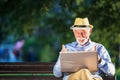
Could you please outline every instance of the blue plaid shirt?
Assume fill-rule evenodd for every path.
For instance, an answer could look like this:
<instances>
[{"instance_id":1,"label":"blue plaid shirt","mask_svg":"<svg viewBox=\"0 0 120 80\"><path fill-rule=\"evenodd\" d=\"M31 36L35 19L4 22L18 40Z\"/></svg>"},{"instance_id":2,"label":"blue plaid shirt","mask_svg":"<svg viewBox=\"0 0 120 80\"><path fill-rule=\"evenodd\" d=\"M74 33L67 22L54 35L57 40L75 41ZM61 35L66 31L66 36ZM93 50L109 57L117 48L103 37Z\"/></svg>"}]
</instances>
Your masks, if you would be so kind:
<instances>
[{"instance_id":1,"label":"blue plaid shirt","mask_svg":"<svg viewBox=\"0 0 120 80\"><path fill-rule=\"evenodd\" d=\"M66 47L68 51L97 51L99 56L100 56L101 60L102 61L98 64L98 68L99 68L97 72L96 72L91 76L95 77L93 76L99 76L100 73L103 72L107 74L108 75L114 75L115 73L115 67L111 61L111 59L108 52L103 45L102 45L98 43L92 42L90 39L86 44L82 46L76 42L73 42L65 45L65 49ZM53 69L53 72L56 77L59 77L64 76L63 79L63 80L67 80L69 75L69 73L63 73L62 75L60 64L60 60L58 56L58 59Z\"/></svg>"}]
</instances>

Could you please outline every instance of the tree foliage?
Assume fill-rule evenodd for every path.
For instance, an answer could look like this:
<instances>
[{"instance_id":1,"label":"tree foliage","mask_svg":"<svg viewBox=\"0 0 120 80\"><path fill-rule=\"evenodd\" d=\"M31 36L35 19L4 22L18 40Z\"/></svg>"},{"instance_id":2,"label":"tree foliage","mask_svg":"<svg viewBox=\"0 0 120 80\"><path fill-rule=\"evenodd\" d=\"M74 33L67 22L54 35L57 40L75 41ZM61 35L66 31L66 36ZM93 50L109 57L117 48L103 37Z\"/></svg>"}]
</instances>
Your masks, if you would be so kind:
<instances>
[{"instance_id":1,"label":"tree foliage","mask_svg":"<svg viewBox=\"0 0 120 80\"><path fill-rule=\"evenodd\" d=\"M109 52L113 62L118 66L118 59L120 43L120 34L119 30L120 22L120 1L116 0L65 0L0 0L0 20L1 32L0 30L1 38L1 42L3 42L8 36L12 35L14 36L14 40L16 40L20 38L24 38L26 41L24 48L24 50L26 54L27 55L28 48L32 46L33 48L34 53L37 54L37 60L42 61L56 61L59 52L61 48L61 45L64 44L74 41L74 36L71 30L69 29L73 24L76 17L88 17L90 22L94 27L93 29L93 33L90 38L94 41L101 43L107 48ZM50 57L48 56L53 55Z\"/></svg>"}]
</instances>

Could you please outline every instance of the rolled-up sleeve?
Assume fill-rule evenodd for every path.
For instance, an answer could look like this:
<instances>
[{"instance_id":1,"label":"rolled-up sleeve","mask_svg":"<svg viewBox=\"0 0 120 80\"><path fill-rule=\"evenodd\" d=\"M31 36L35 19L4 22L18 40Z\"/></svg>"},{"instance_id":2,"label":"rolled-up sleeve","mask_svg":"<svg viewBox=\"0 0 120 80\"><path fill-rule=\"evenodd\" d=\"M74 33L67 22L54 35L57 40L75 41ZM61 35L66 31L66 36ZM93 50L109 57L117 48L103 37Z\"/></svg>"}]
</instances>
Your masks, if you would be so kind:
<instances>
[{"instance_id":1,"label":"rolled-up sleeve","mask_svg":"<svg viewBox=\"0 0 120 80\"><path fill-rule=\"evenodd\" d=\"M105 46L100 46L98 49L98 53L101 59L101 61L98 65L101 70L105 73L112 76L113 75L115 74L115 67L113 63L112 62L107 50L103 47Z\"/></svg>"},{"instance_id":2,"label":"rolled-up sleeve","mask_svg":"<svg viewBox=\"0 0 120 80\"><path fill-rule=\"evenodd\" d=\"M55 65L54 64L53 72L54 76L59 77L63 76L62 75L60 63L60 58L58 58L58 59Z\"/></svg>"}]
</instances>

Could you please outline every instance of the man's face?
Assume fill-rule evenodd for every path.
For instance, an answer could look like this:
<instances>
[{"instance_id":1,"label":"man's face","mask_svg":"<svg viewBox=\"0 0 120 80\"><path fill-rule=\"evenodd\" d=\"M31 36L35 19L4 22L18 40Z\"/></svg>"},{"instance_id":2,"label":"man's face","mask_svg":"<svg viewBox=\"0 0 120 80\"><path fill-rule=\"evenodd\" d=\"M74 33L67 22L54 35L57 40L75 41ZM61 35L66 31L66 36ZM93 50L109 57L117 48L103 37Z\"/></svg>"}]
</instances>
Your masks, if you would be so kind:
<instances>
[{"instance_id":1,"label":"man's face","mask_svg":"<svg viewBox=\"0 0 120 80\"><path fill-rule=\"evenodd\" d=\"M80 28L78 29L73 29L74 34L77 42L81 45L84 45L89 39L90 34L91 34L92 29L90 28Z\"/></svg>"}]
</instances>

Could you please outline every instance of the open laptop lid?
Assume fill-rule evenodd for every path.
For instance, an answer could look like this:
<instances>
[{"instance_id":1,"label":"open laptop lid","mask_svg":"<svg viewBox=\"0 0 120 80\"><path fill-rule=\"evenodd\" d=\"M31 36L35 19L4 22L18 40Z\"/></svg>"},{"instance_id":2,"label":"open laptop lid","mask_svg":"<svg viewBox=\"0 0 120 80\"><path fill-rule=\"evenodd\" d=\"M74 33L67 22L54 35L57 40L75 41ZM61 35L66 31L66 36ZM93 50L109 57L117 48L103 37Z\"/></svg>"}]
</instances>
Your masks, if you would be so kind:
<instances>
[{"instance_id":1,"label":"open laptop lid","mask_svg":"<svg viewBox=\"0 0 120 80\"><path fill-rule=\"evenodd\" d=\"M79 52L60 52L60 56L61 70L63 72L75 72L81 69L82 68L86 68L90 70L90 72L96 72L98 69L98 55L96 51L81 51Z\"/></svg>"}]
</instances>

